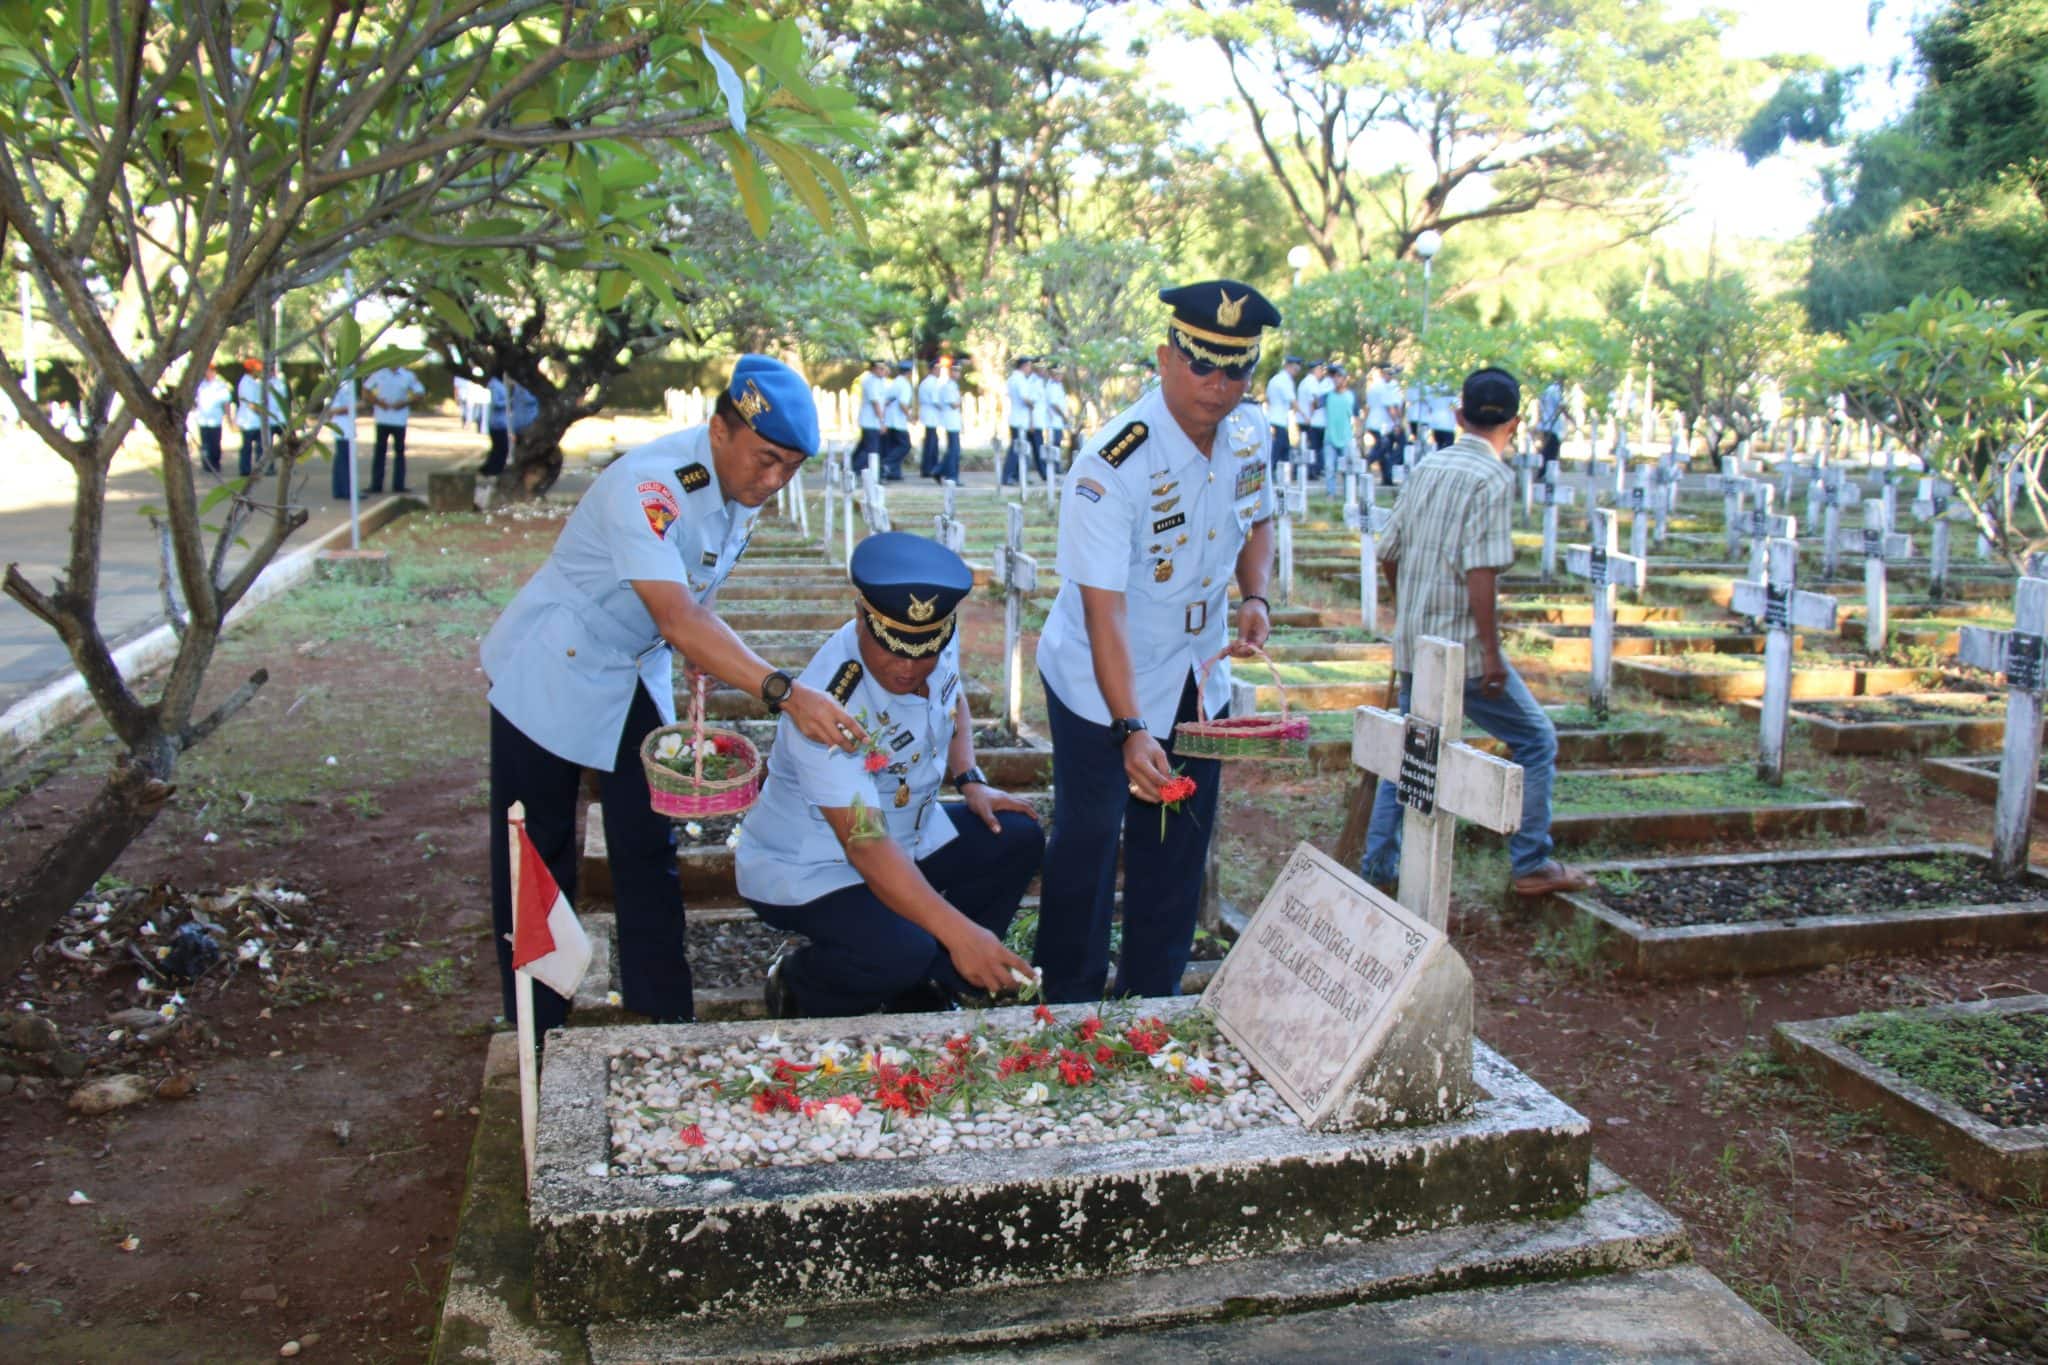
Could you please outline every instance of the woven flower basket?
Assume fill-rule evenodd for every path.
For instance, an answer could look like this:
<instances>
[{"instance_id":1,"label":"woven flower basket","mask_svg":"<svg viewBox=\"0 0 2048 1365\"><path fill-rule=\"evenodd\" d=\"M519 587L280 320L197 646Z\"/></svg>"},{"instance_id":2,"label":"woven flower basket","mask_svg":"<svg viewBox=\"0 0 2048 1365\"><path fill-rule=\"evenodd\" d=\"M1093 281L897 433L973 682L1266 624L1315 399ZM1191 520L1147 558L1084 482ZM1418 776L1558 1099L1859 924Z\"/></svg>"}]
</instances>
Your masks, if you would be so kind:
<instances>
[{"instance_id":1,"label":"woven flower basket","mask_svg":"<svg viewBox=\"0 0 2048 1365\"><path fill-rule=\"evenodd\" d=\"M1306 717L1292 717L1275 664L1263 651L1253 649L1253 655L1268 666L1282 703L1279 715L1234 716L1215 720L1202 719L1178 724L1173 733L1175 757L1238 761L1305 762L1309 752L1310 724ZM1208 671L1229 651L1225 651L1203 664L1197 686L1198 715Z\"/></svg>"},{"instance_id":2,"label":"woven flower basket","mask_svg":"<svg viewBox=\"0 0 2048 1365\"><path fill-rule=\"evenodd\" d=\"M654 729L643 741L640 752L654 811L675 820L743 813L758 800L766 765L754 743L735 731L704 727L705 679L700 673L693 684L690 721ZM694 757L690 774L673 770L654 756L663 736L678 735ZM710 740L715 751L741 765L738 774L721 779L704 779L702 741Z\"/></svg>"}]
</instances>

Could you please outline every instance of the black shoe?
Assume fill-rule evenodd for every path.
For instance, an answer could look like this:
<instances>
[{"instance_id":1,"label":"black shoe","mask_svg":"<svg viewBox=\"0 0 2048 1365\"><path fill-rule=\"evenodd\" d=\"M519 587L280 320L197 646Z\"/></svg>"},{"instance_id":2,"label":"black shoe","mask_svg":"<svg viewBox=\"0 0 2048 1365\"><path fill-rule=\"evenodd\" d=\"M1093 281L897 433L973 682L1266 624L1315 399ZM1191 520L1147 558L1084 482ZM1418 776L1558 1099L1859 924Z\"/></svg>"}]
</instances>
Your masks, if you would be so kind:
<instances>
[{"instance_id":1,"label":"black shoe","mask_svg":"<svg viewBox=\"0 0 2048 1365\"><path fill-rule=\"evenodd\" d=\"M803 1017L794 992L782 977L783 955L779 953L768 968L764 990L764 1004L767 1017L771 1019L790 1019Z\"/></svg>"},{"instance_id":2,"label":"black shoe","mask_svg":"<svg viewBox=\"0 0 2048 1365\"><path fill-rule=\"evenodd\" d=\"M949 992L934 982L927 980L903 992L886 1003L881 1011L890 1014L957 1011L960 1007Z\"/></svg>"}]
</instances>

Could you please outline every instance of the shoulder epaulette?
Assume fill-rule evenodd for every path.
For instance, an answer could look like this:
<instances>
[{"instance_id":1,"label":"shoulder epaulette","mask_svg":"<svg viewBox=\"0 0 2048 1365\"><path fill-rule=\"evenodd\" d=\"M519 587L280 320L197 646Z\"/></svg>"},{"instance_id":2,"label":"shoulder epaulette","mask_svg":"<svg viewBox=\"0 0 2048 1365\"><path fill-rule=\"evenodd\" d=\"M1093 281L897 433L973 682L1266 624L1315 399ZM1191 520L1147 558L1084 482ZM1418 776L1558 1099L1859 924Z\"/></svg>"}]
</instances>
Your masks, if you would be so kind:
<instances>
[{"instance_id":1,"label":"shoulder epaulette","mask_svg":"<svg viewBox=\"0 0 2048 1365\"><path fill-rule=\"evenodd\" d=\"M1148 436L1148 428L1143 421L1133 421L1127 425L1100 449L1099 456L1112 468L1117 468L1128 456L1142 445Z\"/></svg>"},{"instance_id":2,"label":"shoulder epaulette","mask_svg":"<svg viewBox=\"0 0 2048 1365\"><path fill-rule=\"evenodd\" d=\"M850 660L843 664L830 683L827 690L843 707L864 675L864 669L859 662Z\"/></svg>"},{"instance_id":3,"label":"shoulder epaulette","mask_svg":"<svg viewBox=\"0 0 2048 1365\"><path fill-rule=\"evenodd\" d=\"M675 475L684 492L695 492L708 486L711 481L710 475L702 463L692 463L675 469Z\"/></svg>"}]
</instances>

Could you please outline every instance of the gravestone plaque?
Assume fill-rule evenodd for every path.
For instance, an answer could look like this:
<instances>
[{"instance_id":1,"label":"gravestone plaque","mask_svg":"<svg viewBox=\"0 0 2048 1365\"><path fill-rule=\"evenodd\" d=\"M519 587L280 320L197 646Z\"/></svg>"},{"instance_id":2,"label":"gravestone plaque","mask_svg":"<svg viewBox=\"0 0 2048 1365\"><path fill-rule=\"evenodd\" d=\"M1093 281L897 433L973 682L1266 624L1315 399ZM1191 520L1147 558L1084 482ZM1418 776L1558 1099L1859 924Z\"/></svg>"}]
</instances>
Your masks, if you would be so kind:
<instances>
[{"instance_id":1,"label":"gravestone plaque","mask_svg":"<svg viewBox=\"0 0 2048 1365\"><path fill-rule=\"evenodd\" d=\"M1411 715L1405 718L1402 758L1397 780L1397 793L1400 803L1426 816L1435 811L1440 739L1440 727Z\"/></svg>"},{"instance_id":2,"label":"gravestone plaque","mask_svg":"<svg viewBox=\"0 0 2048 1365\"><path fill-rule=\"evenodd\" d=\"M1609 582L1609 571L1608 552L1605 546L1594 544L1589 552L1589 582L1595 586L1603 586Z\"/></svg>"},{"instance_id":3,"label":"gravestone plaque","mask_svg":"<svg viewBox=\"0 0 2048 1365\"><path fill-rule=\"evenodd\" d=\"M1220 1029L1309 1126L1335 1129L1441 1120L1466 1106L1474 1095L1471 1073L1471 977L1445 935L1305 842L1297 848L1203 996L1203 1006L1215 1015Z\"/></svg>"},{"instance_id":4,"label":"gravestone plaque","mask_svg":"<svg viewBox=\"0 0 2048 1365\"><path fill-rule=\"evenodd\" d=\"M1764 625L1768 628L1790 629L1791 623L1791 589L1768 584L1765 591L1765 606Z\"/></svg>"},{"instance_id":5,"label":"gravestone plaque","mask_svg":"<svg viewBox=\"0 0 2048 1365\"><path fill-rule=\"evenodd\" d=\"M2041 636L2016 631L2008 637L2004 670L2007 688L2028 691L2041 691L2041 666L2044 642Z\"/></svg>"}]
</instances>

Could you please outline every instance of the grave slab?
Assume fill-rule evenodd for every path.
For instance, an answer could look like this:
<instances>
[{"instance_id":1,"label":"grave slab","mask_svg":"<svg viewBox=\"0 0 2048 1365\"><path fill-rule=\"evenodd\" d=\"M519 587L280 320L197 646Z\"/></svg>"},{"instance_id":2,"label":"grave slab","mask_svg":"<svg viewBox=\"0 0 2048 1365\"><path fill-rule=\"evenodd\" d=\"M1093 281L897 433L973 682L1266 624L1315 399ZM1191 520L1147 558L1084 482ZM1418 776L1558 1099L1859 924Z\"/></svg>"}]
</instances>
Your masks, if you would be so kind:
<instances>
[{"instance_id":1,"label":"grave slab","mask_svg":"<svg viewBox=\"0 0 2048 1365\"><path fill-rule=\"evenodd\" d=\"M1591 843L1646 846L1716 843L1738 838L1781 839L1825 833L1860 833L1868 824L1868 809L1858 802L1813 794L1811 799L1761 800L1749 804L1662 805L1629 792L1630 783L1665 783L1689 777L1713 779L1729 771L1721 766L1584 770L1569 775L1574 785L1594 787L1604 801L1591 808L1570 803L1560 792L1552 821L1552 836L1560 846L1575 847Z\"/></svg>"},{"instance_id":2,"label":"grave slab","mask_svg":"<svg viewBox=\"0 0 2048 1365\"><path fill-rule=\"evenodd\" d=\"M1474 1045L1474 1079L1483 1095L1461 1119L1427 1127L1360 1133L1319 1133L1281 1122L1231 1131L1037 1149L1025 1164L1012 1152L953 1151L907 1159L738 1169L712 1180L615 1173L606 1101L614 1059L637 1048L751 1042L755 1027L732 1024L564 1031L552 1037L542 1082L539 1157L531 1204L537 1298L546 1317L576 1321L676 1314L704 1316L814 1309L834 1303L1056 1281L1312 1248L1330 1238L1362 1240L1578 1206L1586 1198L1591 1136L1586 1121L1481 1045ZM930 1031L929 1016L874 1016L858 1020L783 1022L779 1034L791 1048L846 1037L903 1037ZM987 1028L1028 1029L1032 1012L1017 1008L984 1015ZM1174 1019L1198 1007L1187 997L1143 1002L1143 1011Z\"/></svg>"},{"instance_id":3,"label":"grave slab","mask_svg":"<svg viewBox=\"0 0 2048 1365\"><path fill-rule=\"evenodd\" d=\"M1665 658L1618 658L1615 665L1618 680L1670 699L1694 701L1735 701L1763 697L1766 671L1745 656L1683 656L1686 662L1710 658L1733 666L1705 670L1685 667L1681 661ZM1891 667L1811 668L1795 666L1790 679L1791 698L1832 698L1933 690L1945 675L1938 669Z\"/></svg>"},{"instance_id":4,"label":"grave slab","mask_svg":"<svg viewBox=\"0 0 2048 1365\"><path fill-rule=\"evenodd\" d=\"M1790 715L1817 750L1837 754L1878 754L1907 753L1953 745L1972 752L1998 748L2003 740L2006 707L2003 699L1987 694L1961 693L1897 693L1883 696L1812 701L1790 708ZM1757 701L1743 701L1744 712L1753 715L1761 708Z\"/></svg>"},{"instance_id":5,"label":"grave slab","mask_svg":"<svg viewBox=\"0 0 2048 1365\"><path fill-rule=\"evenodd\" d=\"M1943 756L1923 758L1920 765L1921 775L1943 786L1988 804L1997 802L2001 759L1995 756L1987 758L1952 758ZM2033 824L2048 824L2048 773L2037 773L2036 798L2032 813Z\"/></svg>"},{"instance_id":6,"label":"grave slab","mask_svg":"<svg viewBox=\"0 0 2048 1365\"><path fill-rule=\"evenodd\" d=\"M1547 898L1597 923L1604 932L1603 953L1626 976L1675 979L1774 973L1866 957L1898 955L1968 947L2022 947L2048 943L2048 872L2030 867L2021 889L1995 903L1828 915L1790 913L1781 918L1740 922L1655 926L1611 908L1597 889ZM1768 863L1840 866L1875 860L1909 860L1952 855L1991 865L1985 849L1965 844L1922 844L1770 853ZM1584 865L1593 874L1621 872L1647 875L1674 869L1738 869L1757 864L1757 854L1612 861Z\"/></svg>"},{"instance_id":7,"label":"grave slab","mask_svg":"<svg viewBox=\"0 0 2048 1365\"><path fill-rule=\"evenodd\" d=\"M1468 1359L1782 1361L1807 1359L1703 1269L1685 1263L1685 1237L1677 1220L1596 1162L1590 1169L1587 1202L1568 1212L1321 1245L1296 1252L1037 1286L1003 1287L905 1303L880 1301L716 1322L695 1319L610 1322L587 1328L541 1321L533 1310L534 1241L526 1213L519 1141L515 1046L509 1033L493 1037L485 1060L479 1121L432 1358L436 1365L478 1360L580 1365L698 1361L797 1362L938 1356L998 1350L1035 1359L1100 1359L1116 1351L1148 1359L1196 1353L1166 1344L1200 1333L1205 1357L1306 1358L1299 1341L1324 1343L1306 1356L1365 1360L1384 1343L1383 1359L1414 1360L1455 1344Z\"/></svg>"},{"instance_id":8,"label":"grave slab","mask_svg":"<svg viewBox=\"0 0 2048 1365\"><path fill-rule=\"evenodd\" d=\"M1854 1015L1777 1024L1772 1041L1774 1050L1787 1063L1854 1110L1877 1110L1892 1128L1925 1142L1959 1181L1994 1198L2036 1199L2048 1176L2048 1129L2036 1127L2005 1128L1903 1077L1890 1068L1862 1054L1845 1038L1870 1017ZM2028 995L2003 999L1936 1006L1896 1013L1932 1019L2048 1012L2048 995Z\"/></svg>"}]
</instances>

